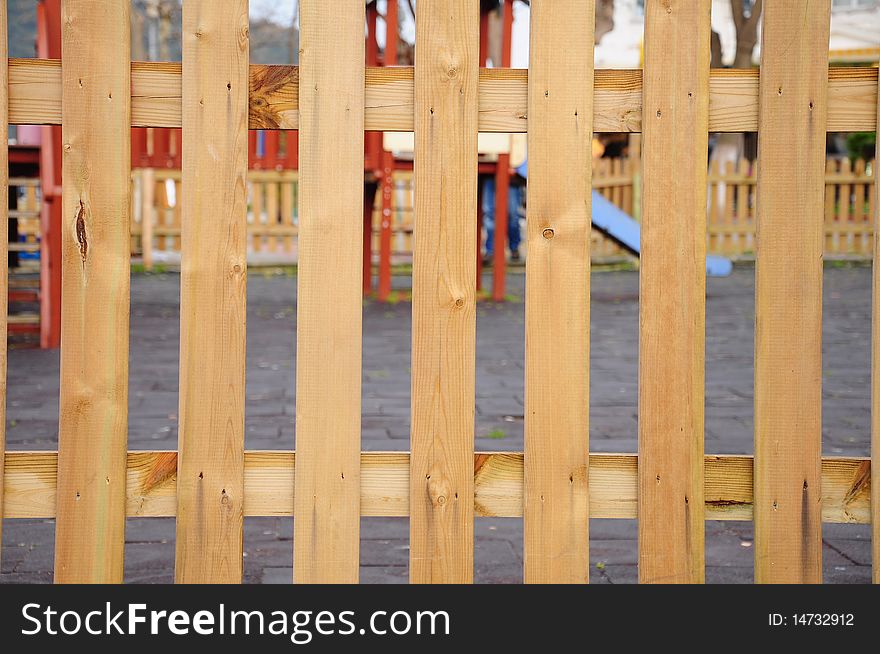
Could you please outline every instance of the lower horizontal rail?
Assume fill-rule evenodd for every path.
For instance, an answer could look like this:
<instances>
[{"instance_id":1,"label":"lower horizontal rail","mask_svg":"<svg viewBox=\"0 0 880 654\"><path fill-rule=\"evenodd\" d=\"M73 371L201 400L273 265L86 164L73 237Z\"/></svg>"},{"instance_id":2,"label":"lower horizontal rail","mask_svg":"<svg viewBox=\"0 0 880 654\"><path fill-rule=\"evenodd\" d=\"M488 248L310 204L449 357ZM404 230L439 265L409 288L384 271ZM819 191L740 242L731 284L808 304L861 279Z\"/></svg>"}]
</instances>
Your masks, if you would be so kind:
<instances>
[{"instance_id":1,"label":"lower horizontal rail","mask_svg":"<svg viewBox=\"0 0 880 654\"><path fill-rule=\"evenodd\" d=\"M57 452L7 451L5 459L4 518L54 518L56 503ZM131 517L173 517L176 512L177 453L172 451L132 451L128 453L127 482L127 514ZM295 452L279 451L247 451L245 458L245 487L244 510L246 516L293 516ZM870 523L870 458L824 457L822 463L822 520L829 523ZM409 452L365 452L361 454L362 516L406 517L409 513ZM523 498L523 453L476 453L475 458L475 515L483 517L521 517ZM751 520L753 495L752 457L739 455L709 455L705 457L706 520ZM591 454L590 459L590 509L592 518L636 519L637 515L637 456L633 454Z\"/></svg>"}]
</instances>

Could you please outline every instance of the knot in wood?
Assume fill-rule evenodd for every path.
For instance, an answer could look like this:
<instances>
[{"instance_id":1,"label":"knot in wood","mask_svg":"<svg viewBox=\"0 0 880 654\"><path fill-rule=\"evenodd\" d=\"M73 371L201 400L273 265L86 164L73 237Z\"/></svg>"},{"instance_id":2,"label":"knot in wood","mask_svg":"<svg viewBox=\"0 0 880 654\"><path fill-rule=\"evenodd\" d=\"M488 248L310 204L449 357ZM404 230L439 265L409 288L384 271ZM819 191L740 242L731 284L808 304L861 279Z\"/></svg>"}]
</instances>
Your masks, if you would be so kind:
<instances>
[{"instance_id":1,"label":"knot in wood","mask_svg":"<svg viewBox=\"0 0 880 654\"><path fill-rule=\"evenodd\" d=\"M434 506L444 506L448 501L450 490L449 484L445 477L438 473L434 473L429 476L427 487L429 498Z\"/></svg>"}]
</instances>

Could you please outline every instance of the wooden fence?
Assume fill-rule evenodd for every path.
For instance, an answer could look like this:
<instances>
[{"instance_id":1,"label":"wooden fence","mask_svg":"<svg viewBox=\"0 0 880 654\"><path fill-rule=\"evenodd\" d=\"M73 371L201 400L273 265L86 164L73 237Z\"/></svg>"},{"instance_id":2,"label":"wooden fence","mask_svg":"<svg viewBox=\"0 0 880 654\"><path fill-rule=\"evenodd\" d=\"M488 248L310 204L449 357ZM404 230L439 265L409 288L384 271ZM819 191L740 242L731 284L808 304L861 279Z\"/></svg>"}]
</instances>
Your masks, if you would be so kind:
<instances>
[{"instance_id":1,"label":"wooden fence","mask_svg":"<svg viewBox=\"0 0 880 654\"><path fill-rule=\"evenodd\" d=\"M869 257L873 255L874 233L874 219L877 203L875 162L828 159L825 164L824 201L824 253L828 256L846 256ZM736 163L726 161L724 167L714 160L709 168L708 249L712 253L736 257L755 256L755 247L758 167L743 160Z\"/></svg>"},{"instance_id":2,"label":"wooden fence","mask_svg":"<svg viewBox=\"0 0 880 654\"><path fill-rule=\"evenodd\" d=\"M17 221L17 239L10 242L9 246L11 251L34 253L39 251L40 223L40 209L39 180L35 178L10 178L8 184L14 199L14 208L9 208L8 217Z\"/></svg>"},{"instance_id":3,"label":"wooden fence","mask_svg":"<svg viewBox=\"0 0 880 654\"><path fill-rule=\"evenodd\" d=\"M510 516L524 519L524 573L526 582L587 582L589 570L589 517L639 518L639 578L646 583L704 581L704 519L754 520L757 582L821 582L822 522L874 523L875 561L879 560L880 479L867 458L821 457L822 262L826 131L876 130L878 110L877 69L827 68L831 0L766 2L760 71L709 71L710 1L647 0L644 71L593 71L594 5L590 0L532 0L529 71L478 70L478 0L419 0L414 68L364 69L364 2L300 0L301 67L248 66L247 0L185 0L183 10L183 65L130 63L128 0L67 0L64 5L64 62L12 60L0 83L0 121L63 124L64 200L60 438L58 452L10 452L5 456L4 516L56 518L56 581L121 582L126 516L177 516L176 579L181 582L241 582L243 516L295 516L293 572L298 582L357 582L361 515L409 516L412 582L472 582L475 516ZM182 127L180 441L178 452L127 452L130 212L130 125ZM296 451L244 451L248 127L300 130ZM707 151L709 131L759 131L754 457L703 453ZM526 318L526 416L524 453L474 452L476 187L478 131L528 132L530 157ZM361 378L363 130L414 130L415 162L411 452L360 452ZM590 138L593 131L643 131L638 454L589 454ZM874 458L880 456L880 380L874 379ZM874 329L880 327L880 297L875 297ZM875 377L880 370L880 348L874 348Z\"/></svg>"},{"instance_id":4,"label":"wooden fence","mask_svg":"<svg viewBox=\"0 0 880 654\"><path fill-rule=\"evenodd\" d=\"M278 261L293 260L299 221L297 207L298 173L292 170L249 170L247 174L247 244L249 254L266 253L279 255ZM170 169L139 169L132 173L132 209L131 252L149 259L154 251L179 254L181 250L182 182L181 171ZM151 220L145 224L144 216L150 216Z\"/></svg>"},{"instance_id":5,"label":"wooden fence","mask_svg":"<svg viewBox=\"0 0 880 654\"><path fill-rule=\"evenodd\" d=\"M247 178L248 188L248 213L247 226L249 254L268 254L267 261L281 262L294 260L299 220L297 206L298 172L290 170L249 170ZM150 250L176 254L180 253L180 221L181 173L172 169L141 169L133 171L132 216L132 253L151 258ZM413 251L414 206L413 171L394 171L392 202L392 250L397 256L410 257ZM629 214L633 212L634 184L633 163L625 159L601 160L594 168L593 187ZM625 251L599 233L594 231L592 249L594 258L622 257ZM375 193L373 214L373 252L378 252L379 246L382 204L381 194ZM144 237L144 215L153 217Z\"/></svg>"},{"instance_id":6,"label":"wooden fence","mask_svg":"<svg viewBox=\"0 0 880 654\"><path fill-rule=\"evenodd\" d=\"M826 162L825 187L825 256L871 257L873 252L873 216L876 209L875 162L829 158ZM711 162L708 173L707 246L709 253L739 258L752 258L755 252L755 221L757 166L745 159L738 162ZM248 253L274 255L266 261L294 261L298 221L296 196L298 187L297 171L251 170L248 174ZM132 253L142 254L148 250L143 234L143 215L153 215L149 231L151 248L168 253L180 253L180 172L168 169L143 169L133 172ZM630 159L598 159L593 166L592 188L628 214L636 214L639 190L638 165ZM407 259L413 252L414 187L412 171L395 171L392 199L392 251ZM593 231L591 252L593 261L605 261L626 256L626 251L597 231ZM379 250L381 196L376 194L374 205L373 252Z\"/></svg>"}]
</instances>

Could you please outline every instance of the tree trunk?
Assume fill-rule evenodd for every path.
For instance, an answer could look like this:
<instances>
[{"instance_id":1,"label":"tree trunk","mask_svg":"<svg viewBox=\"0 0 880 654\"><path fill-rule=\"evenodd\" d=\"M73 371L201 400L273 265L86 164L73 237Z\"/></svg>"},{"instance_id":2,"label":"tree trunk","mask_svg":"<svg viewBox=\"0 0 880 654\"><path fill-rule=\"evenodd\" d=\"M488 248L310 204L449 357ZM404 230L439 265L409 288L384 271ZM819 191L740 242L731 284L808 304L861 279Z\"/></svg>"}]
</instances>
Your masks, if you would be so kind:
<instances>
[{"instance_id":1,"label":"tree trunk","mask_svg":"<svg viewBox=\"0 0 880 654\"><path fill-rule=\"evenodd\" d=\"M736 51L733 64L733 68L748 68L752 66L752 60L754 49L757 43L758 35L757 29L762 11L762 0L755 0L747 16L743 0L731 0L731 7L736 33Z\"/></svg>"},{"instance_id":2,"label":"tree trunk","mask_svg":"<svg viewBox=\"0 0 880 654\"><path fill-rule=\"evenodd\" d=\"M598 44L603 36L607 33L613 30L614 26L613 14L614 8L614 0L597 0L595 8L596 13L595 30L595 43Z\"/></svg>"},{"instance_id":3,"label":"tree trunk","mask_svg":"<svg viewBox=\"0 0 880 654\"><path fill-rule=\"evenodd\" d=\"M719 68L723 66L722 55L722 49L720 35L714 29L711 34L711 61L710 66L713 68Z\"/></svg>"}]
</instances>

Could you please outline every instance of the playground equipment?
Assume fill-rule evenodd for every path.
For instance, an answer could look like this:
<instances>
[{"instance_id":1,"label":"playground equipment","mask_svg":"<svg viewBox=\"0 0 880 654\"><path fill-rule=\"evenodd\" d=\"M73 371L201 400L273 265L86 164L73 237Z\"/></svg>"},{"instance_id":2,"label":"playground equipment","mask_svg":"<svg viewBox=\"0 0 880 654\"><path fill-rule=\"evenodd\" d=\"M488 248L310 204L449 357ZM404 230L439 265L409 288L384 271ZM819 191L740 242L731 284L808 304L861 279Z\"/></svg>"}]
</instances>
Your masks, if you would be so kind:
<instances>
[{"instance_id":1,"label":"playground equipment","mask_svg":"<svg viewBox=\"0 0 880 654\"><path fill-rule=\"evenodd\" d=\"M597 192L592 191L592 225L635 255L639 255L641 246L641 228L637 221L610 202ZM732 271L732 263L729 259L716 255L707 255L706 260L706 271L709 276L720 277L728 276Z\"/></svg>"},{"instance_id":2,"label":"playground equipment","mask_svg":"<svg viewBox=\"0 0 880 654\"><path fill-rule=\"evenodd\" d=\"M26 326L16 325L15 329L39 330L41 348L56 348L60 342L61 316L61 253L60 244L61 214L60 180L61 176L61 128L56 125L44 125L42 130L38 161L42 192L40 254L40 290L33 297L39 300L39 318ZM375 293L380 301L387 300L391 292L391 221L393 178L395 169L412 170L412 160L397 160L383 145L382 132L370 131L365 134L364 168L363 289L366 294ZM133 127L131 153L132 167L181 170L181 130L163 127ZM298 132L294 130L251 130L248 135L249 169L298 169ZM398 24L398 2L388 2L386 16L381 17L376 2L366 4L365 64L369 67L397 66L398 30L387 28ZM46 59L61 59L61 0L40 0L37 5L37 56ZM499 227L496 231L496 255L493 277L492 298L500 302L504 297L506 222L506 195L498 201ZM501 0L503 15L502 65L509 67L513 16L513 0ZM496 162L480 163L480 175L494 175L499 189L509 184L508 155L502 153ZM376 286L374 290L372 237L373 229L373 199L378 192L381 198L380 232ZM480 61L483 66L488 59L489 10L494 3L485 2L480 17ZM382 17L386 25L385 49L381 52L377 40L377 24ZM153 261L148 257L144 265L149 268ZM479 225L479 208L475 216Z\"/></svg>"},{"instance_id":3,"label":"playground equipment","mask_svg":"<svg viewBox=\"0 0 880 654\"><path fill-rule=\"evenodd\" d=\"M634 255L639 256L641 249L641 227L637 221L609 201L596 191L592 191L592 226L625 248ZM732 271L732 262L727 258L715 255L707 255L706 260L706 270L708 275L716 277L728 276ZM528 174L528 166L525 162L516 169L520 175L527 178Z\"/></svg>"},{"instance_id":4,"label":"playground equipment","mask_svg":"<svg viewBox=\"0 0 880 654\"><path fill-rule=\"evenodd\" d=\"M387 300L391 292L391 221L393 178L395 169L412 170L412 161L398 160L383 146L382 132L369 130L365 136L364 168L363 289L365 294L374 294L381 301ZM41 347L58 348L60 337L61 274L60 225L61 129L57 126L43 126L39 158L39 171L43 193L40 259L39 327ZM132 128L132 167L181 169L181 130L163 126ZM376 2L368 2L365 9L366 19L365 64L373 68L396 66L398 62L398 2L387 2L386 16L381 16ZM298 169L298 131L273 130L251 130L248 135L250 170ZM37 5L37 53L39 58L56 59L61 58L61 0L41 0ZM497 204L499 219L496 241L492 296L497 302L504 299L506 223L506 194ZM502 15L502 66L510 67L513 0L500 0ZM497 187L504 190L509 183L508 155L502 153L496 162L481 162L480 175L495 175ZM481 67L489 58L489 12L497 3L484 1L481 5L479 54ZM373 224L373 202L377 192L381 199L379 251L374 258L372 242ZM386 39L384 50L380 50L377 37L379 19L384 19ZM373 259L378 259L374 288ZM148 270L152 263L149 257L144 262ZM478 208L475 215L479 227L480 216ZM479 288L482 275L478 274L477 283Z\"/></svg>"},{"instance_id":5,"label":"playground equipment","mask_svg":"<svg viewBox=\"0 0 880 654\"><path fill-rule=\"evenodd\" d=\"M391 221L394 170L412 170L412 159L397 159L383 144L382 133L373 130L365 135L364 171L363 287L366 294L374 294L381 301L387 300L391 291L392 228ZM58 126L43 126L38 161L44 200L41 209L42 237L40 241L40 290L33 296L39 300L39 311L31 324L16 325L15 329L39 330L41 347L58 347L60 335L60 295L61 283L59 258L60 200L59 192L61 132ZM496 224L491 296L497 302L505 297L507 217L510 154L502 151L494 161L482 161L479 165L480 175L495 177L496 187ZM181 137L179 129L134 127L132 131L132 168L181 170ZM294 130L251 130L248 135L249 169L254 170L289 170L298 168L298 132ZM385 17L380 16L376 3L366 5L365 65L372 67L397 65L398 31L387 27L398 23L398 3L389 1ZM60 36L60 0L42 0L37 4L38 54L41 58L59 58L61 53ZM510 67L513 17L513 0L502 0L501 67ZM483 10L480 19L480 66L486 65L489 57L489 11ZM378 253L374 256L372 240L373 226L373 202L377 192L381 200ZM381 18L386 23L386 41L384 50L379 49L376 26ZM482 283L481 257L477 252L477 289ZM476 212L477 230L481 228L480 184ZM144 249L144 265L148 270L153 265L149 248ZM148 230L143 239L149 239L151 222L141 223L141 228ZM374 258L378 263L375 277L373 271ZM639 251L621 241L631 252Z\"/></svg>"}]
</instances>

